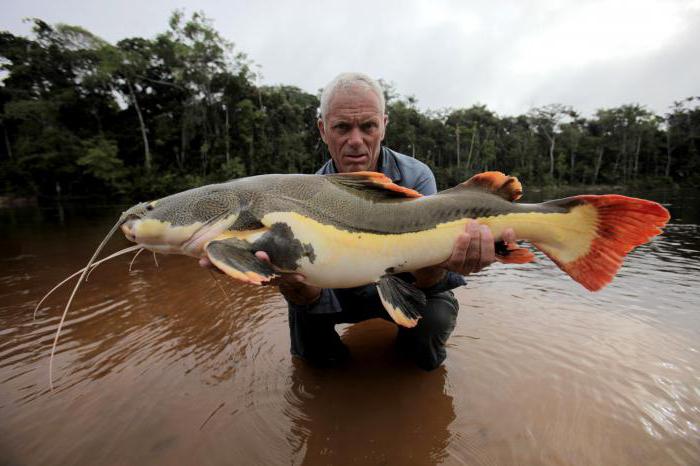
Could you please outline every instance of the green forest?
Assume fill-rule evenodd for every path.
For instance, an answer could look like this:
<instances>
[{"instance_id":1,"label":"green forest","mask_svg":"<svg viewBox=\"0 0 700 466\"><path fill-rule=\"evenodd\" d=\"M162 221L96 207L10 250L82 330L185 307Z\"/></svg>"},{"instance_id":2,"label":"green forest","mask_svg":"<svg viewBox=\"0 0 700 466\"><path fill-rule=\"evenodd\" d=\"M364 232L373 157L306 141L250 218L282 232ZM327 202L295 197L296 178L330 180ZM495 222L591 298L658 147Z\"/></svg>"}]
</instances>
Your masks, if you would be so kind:
<instances>
[{"instance_id":1,"label":"green forest","mask_svg":"<svg viewBox=\"0 0 700 466\"><path fill-rule=\"evenodd\" d=\"M218 33L208 18L200 12L187 16L180 11L173 12L166 31L150 39L133 37L111 44L81 27L62 24L52 25L34 18L31 38L0 32L0 196L48 198L63 197L146 198L227 179L265 173L312 173L329 157L316 129L319 97L292 86L262 86L259 67ZM600 109L587 118L565 104L550 104L517 116L500 116L479 103L469 108L421 111L414 97L401 96L393 85L383 82L390 122L385 145L425 161L433 170L442 188L461 182L474 173L494 169L519 177L526 186L577 185L660 186L700 186L698 143L700 135L700 96L690 96L669 104L668 112L658 116L638 103Z\"/></svg>"}]
</instances>

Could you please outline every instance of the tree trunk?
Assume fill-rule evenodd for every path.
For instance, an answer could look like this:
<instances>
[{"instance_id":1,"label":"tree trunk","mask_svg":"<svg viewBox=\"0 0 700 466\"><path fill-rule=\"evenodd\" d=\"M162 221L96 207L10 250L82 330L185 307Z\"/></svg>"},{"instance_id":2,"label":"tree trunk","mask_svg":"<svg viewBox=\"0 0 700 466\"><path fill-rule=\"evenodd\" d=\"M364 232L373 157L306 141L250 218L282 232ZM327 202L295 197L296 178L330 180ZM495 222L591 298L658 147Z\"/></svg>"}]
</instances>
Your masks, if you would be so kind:
<instances>
[{"instance_id":1,"label":"tree trunk","mask_svg":"<svg viewBox=\"0 0 700 466\"><path fill-rule=\"evenodd\" d=\"M456 138L456 146L457 164L458 169L460 166L460 140L459 125L457 125L455 130Z\"/></svg>"},{"instance_id":2,"label":"tree trunk","mask_svg":"<svg viewBox=\"0 0 700 466\"><path fill-rule=\"evenodd\" d=\"M627 151L627 131L625 128L623 131L623 136L621 154L621 162L623 173L622 172L623 183L626 183L628 178L628 174Z\"/></svg>"},{"instance_id":3,"label":"tree trunk","mask_svg":"<svg viewBox=\"0 0 700 466\"><path fill-rule=\"evenodd\" d=\"M186 158L187 152L187 132L186 128L185 117L183 113L181 125L180 150L178 156L178 165L180 170L184 170L184 166Z\"/></svg>"},{"instance_id":4,"label":"tree trunk","mask_svg":"<svg viewBox=\"0 0 700 466\"><path fill-rule=\"evenodd\" d=\"M570 155L570 174L571 172L570 179L570 183L574 183L575 170L575 166L576 154L574 149L572 149Z\"/></svg>"},{"instance_id":5,"label":"tree trunk","mask_svg":"<svg viewBox=\"0 0 700 466\"><path fill-rule=\"evenodd\" d=\"M550 164L549 175L550 173L550 178L553 178L554 174L554 156L556 137L553 133L550 137L547 133L546 135L550 143L549 154Z\"/></svg>"},{"instance_id":6,"label":"tree trunk","mask_svg":"<svg viewBox=\"0 0 700 466\"><path fill-rule=\"evenodd\" d=\"M592 180L592 185L596 185L598 176L602 163L602 159L604 151L604 149L602 145L598 147L597 152L597 157Z\"/></svg>"},{"instance_id":7,"label":"tree trunk","mask_svg":"<svg viewBox=\"0 0 700 466\"><path fill-rule=\"evenodd\" d=\"M636 179L638 174L639 166L639 159L641 150L642 136L643 135L639 135L637 141L635 152L633 171L633 178Z\"/></svg>"},{"instance_id":8,"label":"tree trunk","mask_svg":"<svg viewBox=\"0 0 700 466\"><path fill-rule=\"evenodd\" d=\"M142 136L144 145L144 166L147 172L150 172L151 168L151 157L147 135L147 130L142 114L141 110L136 97L131 82L127 79L126 81L128 86L131 98L138 116Z\"/></svg>"},{"instance_id":9,"label":"tree trunk","mask_svg":"<svg viewBox=\"0 0 700 466\"><path fill-rule=\"evenodd\" d=\"M666 134L667 138L667 160L664 174L665 174L666 178L670 176L670 171L672 156L671 138L670 133L670 127L669 127Z\"/></svg>"},{"instance_id":10,"label":"tree trunk","mask_svg":"<svg viewBox=\"0 0 700 466\"><path fill-rule=\"evenodd\" d=\"M201 151L200 149L202 168L202 176L206 176L207 171L208 159L208 152L209 148L208 143L205 138L205 142L202 146Z\"/></svg>"},{"instance_id":11,"label":"tree trunk","mask_svg":"<svg viewBox=\"0 0 700 466\"><path fill-rule=\"evenodd\" d=\"M248 154L248 162L249 160L248 167L249 173L246 175L250 176L254 174L255 166L254 168L255 150L255 133L254 128L251 133L251 137L250 142Z\"/></svg>"},{"instance_id":12,"label":"tree trunk","mask_svg":"<svg viewBox=\"0 0 700 466\"><path fill-rule=\"evenodd\" d=\"M228 164L230 160L230 147L229 124L229 113L228 106L226 106L225 109L225 149L226 163Z\"/></svg>"},{"instance_id":13,"label":"tree trunk","mask_svg":"<svg viewBox=\"0 0 700 466\"><path fill-rule=\"evenodd\" d=\"M6 146L7 155L10 160L13 159L13 155L9 138L7 131L6 125L3 124L4 141Z\"/></svg>"},{"instance_id":14,"label":"tree trunk","mask_svg":"<svg viewBox=\"0 0 700 466\"><path fill-rule=\"evenodd\" d=\"M467 171L468 170L470 169L473 151L474 146L477 133L478 127L475 123L472 129L472 136L471 140L468 154L468 158L466 166Z\"/></svg>"}]
</instances>

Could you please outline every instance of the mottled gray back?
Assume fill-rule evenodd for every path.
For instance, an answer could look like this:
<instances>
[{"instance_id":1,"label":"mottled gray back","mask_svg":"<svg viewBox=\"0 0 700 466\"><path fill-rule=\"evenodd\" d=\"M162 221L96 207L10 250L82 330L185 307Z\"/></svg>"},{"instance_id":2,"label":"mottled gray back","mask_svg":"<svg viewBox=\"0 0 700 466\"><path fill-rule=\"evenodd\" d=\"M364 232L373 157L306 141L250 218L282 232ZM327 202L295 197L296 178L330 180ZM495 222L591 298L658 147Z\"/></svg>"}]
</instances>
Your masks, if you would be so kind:
<instances>
[{"instance_id":1,"label":"mottled gray back","mask_svg":"<svg viewBox=\"0 0 700 466\"><path fill-rule=\"evenodd\" d=\"M440 223L466 218L475 218L517 212L543 212L566 211L565 207L556 203L542 204L514 204L498 196L478 189L457 187L430 196L415 198L402 197L396 193L379 187L364 188L341 183L339 175L260 175L202 187L175 194L156 201L155 206L146 212L144 216L170 222L174 225L186 225L196 222L205 223L234 213L238 214L238 219L231 229L238 230L254 229L261 227L260 221L267 213L292 211L314 219L324 224L332 225L348 231L362 231L387 234L419 231L431 228Z\"/></svg>"}]
</instances>

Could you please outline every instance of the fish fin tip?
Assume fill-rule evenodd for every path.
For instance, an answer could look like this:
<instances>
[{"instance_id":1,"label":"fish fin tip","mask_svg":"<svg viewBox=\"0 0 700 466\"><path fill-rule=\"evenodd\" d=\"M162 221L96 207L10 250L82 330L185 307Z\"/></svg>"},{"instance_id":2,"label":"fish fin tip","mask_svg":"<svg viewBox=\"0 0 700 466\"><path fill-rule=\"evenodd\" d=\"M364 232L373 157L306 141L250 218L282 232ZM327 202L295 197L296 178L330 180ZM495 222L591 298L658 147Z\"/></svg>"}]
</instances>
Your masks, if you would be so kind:
<instances>
[{"instance_id":1,"label":"fish fin tip","mask_svg":"<svg viewBox=\"0 0 700 466\"><path fill-rule=\"evenodd\" d=\"M522 186L518 179L513 176L509 176L497 171L490 171L477 174L459 185L464 188L484 190L492 193L512 202L521 198L523 193Z\"/></svg>"},{"instance_id":2,"label":"fish fin tip","mask_svg":"<svg viewBox=\"0 0 700 466\"><path fill-rule=\"evenodd\" d=\"M260 285L269 281L277 275L269 264L257 258L252 251L240 246L240 240L230 239L228 240L214 240L209 242L205 248L205 251L210 261L220 270L234 279L250 284Z\"/></svg>"},{"instance_id":3,"label":"fish fin tip","mask_svg":"<svg viewBox=\"0 0 700 466\"><path fill-rule=\"evenodd\" d=\"M408 328L412 328L416 326L421 316L421 311L424 307L426 303L426 299L425 295L421 290L393 275L386 275L381 278L377 284L380 299L385 309L392 319L399 325Z\"/></svg>"},{"instance_id":4,"label":"fish fin tip","mask_svg":"<svg viewBox=\"0 0 700 466\"><path fill-rule=\"evenodd\" d=\"M343 186L355 189L367 189L375 191L379 197L402 197L413 198L422 197L422 194L412 189L404 187L394 183L390 178L380 172L363 171L359 172L324 175L330 177L337 183Z\"/></svg>"}]
</instances>

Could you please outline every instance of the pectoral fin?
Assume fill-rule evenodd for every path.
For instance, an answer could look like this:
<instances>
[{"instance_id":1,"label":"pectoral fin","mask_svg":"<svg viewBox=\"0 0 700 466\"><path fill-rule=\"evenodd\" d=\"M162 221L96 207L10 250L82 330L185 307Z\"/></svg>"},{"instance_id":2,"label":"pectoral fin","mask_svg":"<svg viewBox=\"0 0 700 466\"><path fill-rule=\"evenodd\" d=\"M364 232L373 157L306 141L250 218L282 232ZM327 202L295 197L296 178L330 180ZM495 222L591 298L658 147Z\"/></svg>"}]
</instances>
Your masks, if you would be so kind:
<instances>
[{"instance_id":1,"label":"pectoral fin","mask_svg":"<svg viewBox=\"0 0 700 466\"><path fill-rule=\"evenodd\" d=\"M205 248L209 260L219 269L233 278L242 281L246 283L259 285L272 279L277 276L271 266L267 263L257 258L247 243L236 238L230 238L228 239L211 241Z\"/></svg>"},{"instance_id":2,"label":"pectoral fin","mask_svg":"<svg viewBox=\"0 0 700 466\"><path fill-rule=\"evenodd\" d=\"M415 327L418 321L421 317L420 311L424 308L426 301L424 293L414 286L409 284L397 277L392 275L386 275L380 279L377 285L380 298L384 307L395 322L399 325L410 328Z\"/></svg>"}]
</instances>

